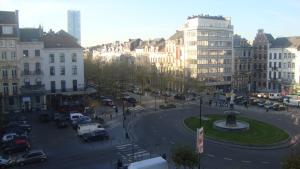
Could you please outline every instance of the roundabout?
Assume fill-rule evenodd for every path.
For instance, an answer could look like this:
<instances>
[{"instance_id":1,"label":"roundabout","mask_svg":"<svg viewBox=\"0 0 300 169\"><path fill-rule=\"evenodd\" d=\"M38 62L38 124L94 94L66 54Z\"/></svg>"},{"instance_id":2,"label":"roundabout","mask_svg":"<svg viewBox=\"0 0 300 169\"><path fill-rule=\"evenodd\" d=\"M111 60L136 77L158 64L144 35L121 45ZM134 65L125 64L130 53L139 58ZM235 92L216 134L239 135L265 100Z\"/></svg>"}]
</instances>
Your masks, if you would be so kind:
<instances>
[{"instance_id":1,"label":"roundabout","mask_svg":"<svg viewBox=\"0 0 300 169\"><path fill-rule=\"evenodd\" d=\"M250 146L272 146L281 144L285 142L289 139L289 134L283 130L270 124L266 123L256 120L245 117L239 116L237 118L237 122L245 122L250 125L249 129L243 131L233 132L229 130L224 130L216 129L215 124L221 122L226 117L223 115L212 114L214 115L206 115L206 120L202 120L203 128L204 126L205 136L214 140L232 143L241 145ZM184 122L185 126L194 131L199 127L199 118L194 116L185 119Z\"/></svg>"}]
</instances>

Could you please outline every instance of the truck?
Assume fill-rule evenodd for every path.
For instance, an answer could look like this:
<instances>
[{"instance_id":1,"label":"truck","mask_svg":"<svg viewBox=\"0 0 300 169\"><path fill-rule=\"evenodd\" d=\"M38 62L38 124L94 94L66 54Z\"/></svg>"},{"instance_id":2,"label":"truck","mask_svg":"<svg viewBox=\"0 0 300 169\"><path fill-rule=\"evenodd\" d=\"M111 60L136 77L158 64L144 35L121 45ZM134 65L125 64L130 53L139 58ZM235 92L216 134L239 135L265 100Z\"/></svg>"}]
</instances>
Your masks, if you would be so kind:
<instances>
[{"instance_id":1,"label":"truck","mask_svg":"<svg viewBox=\"0 0 300 169\"><path fill-rule=\"evenodd\" d=\"M77 128L77 132L78 136L80 136L86 133L88 133L98 130L105 130L102 126L101 124L97 123L88 123L86 124L79 124Z\"/></svg>"},{"instance_id":2,"label":"truck","mask_svg":"<svg viewBox=\"0 0 300 169\"><path fill-rule=\"evenodd\" d=\"M155 157L157 158L153 158L140 161L129 164L128 169L168 169L168 164L166 160L161 157Z\"/></svg>"}]
</instances>

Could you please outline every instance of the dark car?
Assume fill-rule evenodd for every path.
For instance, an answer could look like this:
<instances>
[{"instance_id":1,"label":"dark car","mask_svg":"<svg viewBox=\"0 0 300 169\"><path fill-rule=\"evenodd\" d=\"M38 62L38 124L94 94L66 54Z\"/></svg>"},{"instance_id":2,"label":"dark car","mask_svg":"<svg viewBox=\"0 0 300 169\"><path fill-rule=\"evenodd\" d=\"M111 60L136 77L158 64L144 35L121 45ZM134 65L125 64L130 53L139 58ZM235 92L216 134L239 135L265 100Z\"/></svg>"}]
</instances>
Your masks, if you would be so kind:
<instances>
[{"instance_id":1,"label":"dark car","mask_svg":"<svg viewBox=\"0 0 300 169\"><path fill-rule=\"evenodd\" d=\"M20 141L10 143L10 145L6 146L8 147L3 148L3 152L6 154L10 154L22 152L28 151L30 147L30 143L29 145L28 141L24 140L18 140Z\"/></svg>"},{"instance_id":2,"label":"dark car","mask_svg":"<svg viewBox=\"0 0 300 169\"><path fill-rule=\"evenodd\" d=\"M176 94L174 97L175 99L180 100L185 100L186 98L184 95L180 94Z\"/></svg>"},{"instance_id":3,"label":"dark car","mask_svg":"<svg viewBox=\"0 0 300 169\"><path fill-rule=\"evenodd\" d=\"M43 152L45 151L39 150L33 150L31 151L30 151L24 154L20 157L16 159L16 163L19 165L23 165L32 163L43 162L47 160L47 155Z\"/></svg>"},{"instance_id":4,"label":"dark car","mask_svg":"<svg viewBox=\"0 0 300 169\"><path fill-rule=\"evenodd\" d=\"M137 102L138 101L134 98L129 96L125 96L124 98L123 96L123 100L133 104L136 104Z\"/></svg>"},{"instance_id":5,"label":"dark car","mask_svg":"<svg viewBox=\"0 0 300 169\"><path fill-rule=\"evenodd\" d=\"M56 123L57 128L67 128L68 126L68 120L57 120Z\"/></svg>"},{"instance_id":6,"label":"dark car","mask_svg":"<svg viewBox=\"0 0 300 169\"><path fill-rule=\"evenodd\" d=\"M45 123L50 122L51 118L51 115L48 113L43 113L39 115L39 121Z\"/></svg>"},{"instance_id":7,"label":"dark car","mask_svg":"<svg viewBox=\"0 0 300 169\"><path fill-rule=\"evenodd\" d=\"M96 141L105 140L109 139L109 135L107 131L105 130L97 130L99 131L89 132L91 133L86 133L82 135L82 139L86 142L91 142Z\"/></svg>"},{"instance_id":8,"label":"dark car","mask_svg":"<svg viewBox=\"0 0 300 169\"><path fill-rule=\"evenodd\" d=\"M5 169L10 167L11 166L12 166L13 161L12 160L1 157L0 160L0 169Z\"/></svg>"}]
</instances>

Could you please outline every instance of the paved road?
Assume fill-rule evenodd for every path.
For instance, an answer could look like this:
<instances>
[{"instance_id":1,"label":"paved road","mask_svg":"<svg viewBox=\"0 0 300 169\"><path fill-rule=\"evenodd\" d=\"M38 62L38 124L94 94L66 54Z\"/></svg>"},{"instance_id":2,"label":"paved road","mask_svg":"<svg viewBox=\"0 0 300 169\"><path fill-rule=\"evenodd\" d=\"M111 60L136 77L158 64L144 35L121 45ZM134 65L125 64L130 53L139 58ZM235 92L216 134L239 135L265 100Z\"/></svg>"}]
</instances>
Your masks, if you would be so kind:
<instances>
[{"instance_id":1,"label":"paved road","mask_svg":"<svg viewBox=\"0 0 300 169\"><path fill-rule=\"evenodd\" d=\"M181 144L195 146L195 135L185 128L183 127L182 120L186 117L193 115L198 115L199 107L196 105L191 105L181 109L170 110L158 113L153 113L143 117L137 122L133 128L133 133L135 134L138 144L150 152L157 153L170 153L170 149L175 145ZM279 149L275 150L256 150L242 149L225 144L216 144L215 142L205 139L205 152L202 158L204 168L213 169L231 169L235 168L264 169L276 169L281 167L280 161L286 156L290 149L290 148ZM236 109L240 110L242 114L254 118L273 124L286 130L294 136L299 134L299 124L294 122L292 113L282 112L272 112L274 111L265 112L261 109L255 107L247 109L237 106ZM221 108L203 106L203 114L222 113Z\"/></svg>"}]
</instances>

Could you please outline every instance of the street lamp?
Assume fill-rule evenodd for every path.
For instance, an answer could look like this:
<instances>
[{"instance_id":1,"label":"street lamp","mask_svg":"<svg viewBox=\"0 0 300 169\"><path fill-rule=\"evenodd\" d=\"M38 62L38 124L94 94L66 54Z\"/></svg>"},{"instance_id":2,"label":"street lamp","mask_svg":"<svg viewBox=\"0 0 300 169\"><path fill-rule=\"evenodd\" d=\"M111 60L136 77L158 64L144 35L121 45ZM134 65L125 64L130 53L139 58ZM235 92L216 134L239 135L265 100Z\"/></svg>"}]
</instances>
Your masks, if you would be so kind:
<instances>
[{"instance_id":1,"label":"street lamp","mask_svg":"<svg viewBox=\"0 0 300 169\"><path fill-rule=\"evenodd\" d=\"M202 96L200 96L200 102L199 100L200 104L199 111L199 115L200 123L199 121L200 127L199 128L203 127L202 126ZM201 154L199 151L198 158L198 169L201 169L201 163L200 165L201 158Z\"/></svg>"}]
</instances>

